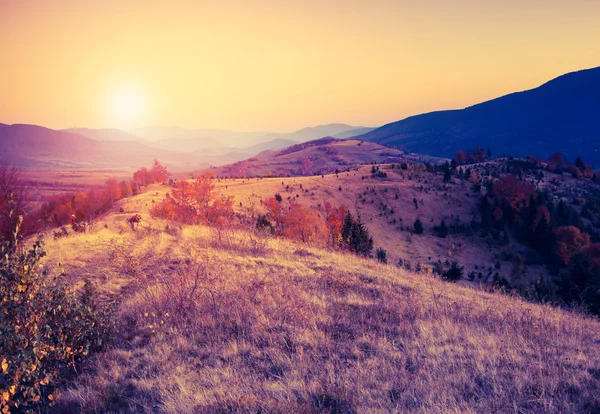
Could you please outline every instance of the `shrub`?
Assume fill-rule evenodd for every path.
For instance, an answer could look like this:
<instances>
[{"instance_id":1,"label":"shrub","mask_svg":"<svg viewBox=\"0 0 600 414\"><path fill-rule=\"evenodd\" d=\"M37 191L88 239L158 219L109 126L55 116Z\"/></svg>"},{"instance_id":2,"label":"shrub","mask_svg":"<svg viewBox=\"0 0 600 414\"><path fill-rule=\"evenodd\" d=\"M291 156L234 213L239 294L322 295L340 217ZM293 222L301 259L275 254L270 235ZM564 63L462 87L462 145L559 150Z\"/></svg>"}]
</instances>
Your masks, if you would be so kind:
<instances>
[{"instance_id":1,"label":"shrub","mask_svg":"<svg viewBox=\"0 0 600 414\"><path fill-rule=\"evenodd\" d=\"M457 261L453 261L450 266L446 271L442 273L442 277L443 279L451 282L455 282L463 278L464 266L460 266Z\"/></svg>"},{"instance_id":2,"label":"shrub","mask_svg":"<svg viewBox=\"0 0 600 414\"><path fill-rule=\"evenodd\" d=\"M418 218L417 218L414 223L414 230L416 234L422 234L423 232L423 225L420 219Z\"/></svg>"},{"instance_id":3,"label":"shrub","mask_svg":"<svg viewBox=\"0 0 600 414\"><path fill-rule=\"evenodd\" d=\"M108 330L93 302L93 291L88 282L81 298L64 284L60 277L52 280L48 278L40 263L40 259L45 256L41 240L36 241L28 251L16 242L20 223L18 221L12 241L3 239L0 246L2 261L0 265L0 348L1 365L0 382L0 406L3 413L10 411L36 411L44 405L52 405L58 375L66 368L74 369L81 358L102 347L106 342Z\"/></svg>"},{"instance_id":4,"label":"shrub","mask_svg":"<svg viewBox=\"0 0 600 414\"><path fill-rule=\"evenodd\" d=\"M443 238L447 237L448 233L448 228L444 220L442 220L440 224L440 226L436 226L434 229L438 237Z\"/></svg>"},{"instance_id":5,"label":"shrub","mask_svg":"<svg viewBox=\"0 0 600 414\"><path fill-rule=\"evenodd\" d=\"M347 213L342 226L342 239L349 248L358 255L368 256L373 248L373 239L359 217L355 220L349 211Z\"/></svg>"},{"instance_id":6,"label":"shrub","mask_svg":"<svg viewBox=\"0 0 600 414\"><path fill-rule=\"evenodd\" d=\"M387 264L387 251L380 247L376 250L376 256L378 261L384 264Z\"/></svg>"}]
</instances>

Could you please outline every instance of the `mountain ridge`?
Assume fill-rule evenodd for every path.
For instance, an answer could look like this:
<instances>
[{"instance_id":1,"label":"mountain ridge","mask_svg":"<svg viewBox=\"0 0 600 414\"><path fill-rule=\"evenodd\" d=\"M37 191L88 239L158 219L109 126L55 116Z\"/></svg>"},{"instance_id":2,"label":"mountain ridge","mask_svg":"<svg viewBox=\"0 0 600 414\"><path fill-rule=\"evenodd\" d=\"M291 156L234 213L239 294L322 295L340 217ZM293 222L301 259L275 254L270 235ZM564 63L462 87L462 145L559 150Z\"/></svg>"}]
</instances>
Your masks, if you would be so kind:
<instances>
[{"instance_id":1,"label":"mountain ridge","mask_svg":"<svg viewBox=\"0 0 600 414\"><path fill-rule=\"evenodd\" d=\"M561 151L571 159L579 155L587 157L591 163L600 164L600 121L597 114L600 110L600 67L564 74L532 89L516 92L460 109L436 111L412 116L386 125L354 138L400 147L407 151L451 158L460 150L468 150L477 145L488 147L497 154L548 156L552 152Z\"/></svg>"}]
</instances>

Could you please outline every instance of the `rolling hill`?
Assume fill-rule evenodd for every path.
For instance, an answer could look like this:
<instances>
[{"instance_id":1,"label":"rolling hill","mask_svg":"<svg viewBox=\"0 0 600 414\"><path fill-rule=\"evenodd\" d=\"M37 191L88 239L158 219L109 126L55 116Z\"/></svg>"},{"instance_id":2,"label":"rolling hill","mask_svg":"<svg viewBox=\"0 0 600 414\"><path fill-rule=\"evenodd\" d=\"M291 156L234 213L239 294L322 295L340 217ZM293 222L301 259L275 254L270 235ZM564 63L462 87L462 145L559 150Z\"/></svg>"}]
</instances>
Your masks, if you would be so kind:
<instances>
[{"instance_id":1,"label":"rolling hill","mask_svg":"<svg viewBox=\"0 0 600 414\"><path fill-rule=\"evenodd\" d=\"M598 320L544 305L528 303L514 297L444 282L428 273L416 273L342 252L333 252L242 230L229 232L202 226L183 226L148 216L148 207L161 200L167 189L157 184L146 193L119 202L89 233L73 233L47 241L44 267L52 274L65 273L64 280L74 287L92 286L95 298L112 312L106 316L116 325L110 347L81 365L56 395L56 412L300 412L304 413L407 412L597 412L599 407L600 326ZM138 212L144 219L137 231L131 231L125 219Z\"/></svg>"},{"instance_id":2,"label":"rolling hill","mask_svg":"<svg viewBox=\"0 0 600 414\"><path fill-rule=\"evenodd\" d=\"M325 174L340 170L347 169L360 164L371 163L397 162L407 159L403 151L373 143L354 140L340 140L330 137L320 139L297 144L278 151L267 150L251 158L230 165L226 165L211 169L216 174L222 176L285 176Z\"/></svg>"},{"instance_id":3,"label":"rolling hill","mask_svg":"<svg viewBox=\"0 0 600 414\"><path fill-rule=\"evenodd\" d=\"M600 165L600 78L600 67L562 75L534 89L507 95L460 110L439 111L414 116L383 126L355 138L398 147L411 152L452 158L458 150L469 150L478 145L491 149L493 154L534 155L545 157L559 150L572 159L579 155L592 164Z\"/></svg>"}]
</instances>

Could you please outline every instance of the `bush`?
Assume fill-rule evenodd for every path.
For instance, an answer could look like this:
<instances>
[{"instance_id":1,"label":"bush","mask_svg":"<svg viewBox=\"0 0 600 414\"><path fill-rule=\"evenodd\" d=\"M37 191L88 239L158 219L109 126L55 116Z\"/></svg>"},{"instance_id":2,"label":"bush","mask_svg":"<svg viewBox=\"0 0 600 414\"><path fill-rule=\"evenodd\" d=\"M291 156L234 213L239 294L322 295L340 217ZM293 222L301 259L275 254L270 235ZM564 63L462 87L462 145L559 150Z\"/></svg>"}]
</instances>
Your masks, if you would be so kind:
<instances>
[{"instance_id":1,"label":"bush","mask_svg":"<svg viewBox=\"0 0 600 414\"><path fill-rule=\"evenodd\" d=\"M2 240L0 246L2 261L0 265L0 347L0 407L3 413L11 411L37 411L41 407L52 404L57 377L66 368L74 369L79 360L104 345L108 335L108 330L94 304L89 283L79 299L74 289L68 289L60 277L50 281L39 261L45 256L41 240L36 241L28 251L16 243L19 227L18 223L13 240Z\"/></svg>"},{"instance_id":2,"label":"bush","mask_svg":"<svg viewBox=\"0 0 600 414\"><path fill-rule=\"evenodd\" d=\"M442 273L442 277L443 279L451 282L455 282L463 278L464 266L460 266L457 261L453 261L450 266L446 271Z\"/></svg>"},{"instance_id":3,"label":"bush","mask_svg":"<svg viewBox=\"0 0 600 414\"><path fill-rule=\"evenodd\" d=\"M423 232L423 225L420 219L418 218L417 218L414 223L414 230L416 234L422 234Z\"/></svg>"},{"instance_id":4,"label":"bush","mask_svg":"<svg viewBox=\"0 0 600 414\"><path fill-rule=\"evenodd\" d=\"M442 220L440 226L438 226L434 227L434 231L435 231L438 237L443 238L447 237L448 233L448 228L444 220Z\"/></svg>"},{"instance_id":5,"label":"bush","mask_svg":"<svg viewBox=\"0 0 600 414\"><path fill-rule=\"evenodd\" d=\"M387 264L387 251L380 247L376 250L376 256L378 261L384 264Z\"/></svg>"}]
</instances>

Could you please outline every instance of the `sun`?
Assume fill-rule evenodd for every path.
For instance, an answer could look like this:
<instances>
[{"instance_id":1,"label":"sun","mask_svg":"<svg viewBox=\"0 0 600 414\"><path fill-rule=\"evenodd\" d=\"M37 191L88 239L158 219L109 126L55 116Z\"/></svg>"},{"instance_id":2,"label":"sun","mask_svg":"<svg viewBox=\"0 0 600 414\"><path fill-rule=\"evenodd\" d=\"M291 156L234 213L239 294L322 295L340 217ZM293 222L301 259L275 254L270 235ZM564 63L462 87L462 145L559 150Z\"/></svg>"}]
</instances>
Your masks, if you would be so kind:
<instances>
[{"instance_id":1,"label":"sun","mask_svg":"<svg viewBox=\"0 0 600 414\"><path fill-rule=\"evenodd\" d=\"M109 112L114 123L115 123L119 126L131 127L136 125L142 121L146 111L146 101L142 93L137 89L133 87L121 87L111 92L109 99Z\"/></svg>"}]
</instances>

